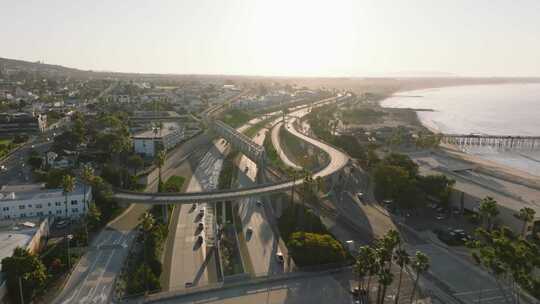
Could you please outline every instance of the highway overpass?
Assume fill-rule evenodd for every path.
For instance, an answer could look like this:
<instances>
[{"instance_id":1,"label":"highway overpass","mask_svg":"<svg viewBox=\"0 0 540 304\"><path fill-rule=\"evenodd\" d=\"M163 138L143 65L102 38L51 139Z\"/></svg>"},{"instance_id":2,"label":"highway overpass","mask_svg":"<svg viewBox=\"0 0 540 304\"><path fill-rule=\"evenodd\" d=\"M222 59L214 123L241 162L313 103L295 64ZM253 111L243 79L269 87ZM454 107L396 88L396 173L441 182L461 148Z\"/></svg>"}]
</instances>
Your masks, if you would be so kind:
<instances>
[{"instance_id":1,"label":"highway overpass","mask_svg":"<svg viewBox=\"0 0 540 304\"><path fill-rule=\"evenodd\" d=\"M266 195L285 191L296 185L303 183L303 179L299 179L294 181L287 181L279 183L267 184L261 184L253 187L206 192L188 193L145 193L116 189L114 191L114 198L118 201L126 203L159 204L190 204L194 202L215 202L239 199L245 197ZM303 108L288 114L295 119L289 119L286 126L287 131L300 139L308 142L326 152L330 157L330 162L326 167L314 174L314 178L321 177L325 178L333 175L340 171L346 166L350 158L346 153L328 144L307 136L295 130L293 126L293 121L309 113L309 108ZM254 143L247 137L222 122L217 121L212 128L216 130L219 135L227 137L231 140L230 142L252 160L259 164L264 164L264 149L260 146ZM345 97L333 97L315 103L314 107L341 100ZM251 143L246 143L247 139Z\"/></svg>"}]
</instances>

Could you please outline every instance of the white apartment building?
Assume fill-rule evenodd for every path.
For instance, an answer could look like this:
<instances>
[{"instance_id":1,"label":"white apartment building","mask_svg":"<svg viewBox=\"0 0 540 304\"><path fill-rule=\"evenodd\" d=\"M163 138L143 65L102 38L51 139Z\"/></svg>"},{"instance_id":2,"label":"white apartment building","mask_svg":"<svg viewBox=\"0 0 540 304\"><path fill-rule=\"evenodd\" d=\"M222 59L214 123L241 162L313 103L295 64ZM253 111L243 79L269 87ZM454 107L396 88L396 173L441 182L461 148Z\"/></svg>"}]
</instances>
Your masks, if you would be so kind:
<instances>
[{"instance_id":1,"label":"white apartment building","mask_svg":"<svg viewBox=\"0 0 540 304\"><path fill-rule=\"evenodd\" d=\"M176 124L172 123L164 123L163 127L159 129L145 131L132 136L135 153L141 154L148 157L154 157L159 149L164 149L168 150L174 147L185 138L184 128L180 127Z\"/></svg>"},{"instance_id":2,"label":"white apartment building","mask_svg":"<svg viewBox=\"0 0 540 304\"><path fill-rule=\"evenodd\" d=\"M11 219L45 217L67 217L78 218L87 212L84 199L84 185L77 185L74 190L68 194L67 211L66 210L65 197L62 189L44 189L43 184L28 184L26 185L7 185L0 188L0 219ZM90 202L92 198L92 190L90 186L86 186L86 201Z\"/></svg>"}]
</instances>

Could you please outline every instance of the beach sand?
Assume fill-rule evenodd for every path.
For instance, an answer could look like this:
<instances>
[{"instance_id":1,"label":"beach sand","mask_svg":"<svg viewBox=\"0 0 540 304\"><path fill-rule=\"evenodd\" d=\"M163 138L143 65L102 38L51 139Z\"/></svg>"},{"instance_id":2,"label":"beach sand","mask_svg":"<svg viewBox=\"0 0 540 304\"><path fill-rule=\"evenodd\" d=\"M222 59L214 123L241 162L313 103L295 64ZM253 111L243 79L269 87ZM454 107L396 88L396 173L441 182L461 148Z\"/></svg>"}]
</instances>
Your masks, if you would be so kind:
<instances>
[{"instance_id":1,"label":"beach sand","mask_svg":"<svg viewBox=\"0 0 540 304\"><path fill-rule=\"evenodd\" d=\"M528 173L524 171L500 164L499 163L484 159L480 157L462 152L457 146L446 144L441 144L439 155L454 158L468 162L477 166L475 170L484 174L489 175L515 183L521 184L525 186L540 190L540 177Z\"/></svg>"}]
</instances>

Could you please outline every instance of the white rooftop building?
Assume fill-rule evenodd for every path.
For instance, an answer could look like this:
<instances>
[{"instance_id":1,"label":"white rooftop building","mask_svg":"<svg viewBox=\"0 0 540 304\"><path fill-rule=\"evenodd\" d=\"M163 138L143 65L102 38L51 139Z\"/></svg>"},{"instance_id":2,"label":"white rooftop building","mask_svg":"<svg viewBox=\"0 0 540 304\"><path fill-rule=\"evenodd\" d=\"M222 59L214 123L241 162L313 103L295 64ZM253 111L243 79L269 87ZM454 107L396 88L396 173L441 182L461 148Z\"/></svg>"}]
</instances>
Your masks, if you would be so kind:
<instances>
[{"instance_id":1,"label":"white rooftop building","mask_svg":"<svg viewBox=\"0 0 540 304\"><path fill-rule=\"evenodd\" d=\"M165 149L167 150L173 148L185 138L184 128L175 123L163 123L162 128L144 131L133 136L132 137L135 153L141 154L148 157L154 157L159 149Z\"/></svg>"},{"instance_id":2,"label":"white rooftop building","mask_svg":"<svg viewBox=\"0 0 540 304\"><path fill-rule=\"evenodd\" d=\"M43 184L31 184L27 185L7 185L0 188L0 219L38 218L49 217L67 217L78 218L87 212L85 201L84 185L77 185L74 190L67 195L68 201L66 206L66 198L63 193L63 189L44 189ZM86 203L92 200L92 187L86 186Z\"/></svg>"},{"instance_id":3,"label":"white rooftop building","mask_svg":"<svg viewBox=\"0 0 540 304\"><path fill-rule=\"evenodd\" d=\"M47 218L42 221L0 221L0 261L4 258L12 256L14 250L18 247L25 248L30 252L36 254L40 248L42 242L49 232L49 222ZM3 301L7 293L6 279L4 273L0 273L0 301Z\"/></svg>"}]
</instances>

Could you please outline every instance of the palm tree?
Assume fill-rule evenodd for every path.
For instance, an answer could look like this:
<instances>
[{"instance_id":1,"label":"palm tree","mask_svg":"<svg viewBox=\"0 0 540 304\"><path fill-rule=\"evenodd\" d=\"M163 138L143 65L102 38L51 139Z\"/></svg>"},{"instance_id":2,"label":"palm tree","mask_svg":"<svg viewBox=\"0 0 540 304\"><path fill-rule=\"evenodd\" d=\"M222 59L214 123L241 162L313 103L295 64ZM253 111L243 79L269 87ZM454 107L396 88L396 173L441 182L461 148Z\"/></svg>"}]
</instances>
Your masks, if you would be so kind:
<instances>
[{"instance_id":1,"label":"palm tree","mask_svg":"<svg viewBox=\"0 0 540 304\"><path fill-rule=\"evenodd\" d=\"M73 191L75 187L75 179L72 175L67 174L63 176L62 181L62 185L63 193L65 197L65 204L66 218L68 215L68 197L69 193Z\"/></svg>"},{"instance_id":2,"label":"palm tree","mask_svg":"<svg viewBox=\"0 0 540 304\"><path fill-rule=\"evenodd\" d=\"M380 266L380 265L377 260L377 252L371 247L369 247L369 251L367 255L366 262L368 266L368 278L366 286L366 290L367 302L368 304L370 301L371 279L371 278L379 272Z\"/></svg>"},{"instance_id":3,"label":"palm tree","mask_svg":"<svg viewBox=\"0 0 540 304\"><path fill-rule=\"evenodd\" d=\"M75 186L75 179L72 175L67 174L62 177L62 183L63 193L65 197L65 205L66 217L68 217L68 194L74 190ZM70 245L70 236L68 235L66 230L66 234L67 258L67 263L69 269L70 265L70 253L69 249ZM69 229L71 229L71 219L69 216Z\"/></svg>"},{"instance_id":4,"label":"palm tree","mask_svg":"<svg viewBox=\"0 0 540 304\"><path fill-rule=\"evenodd\" d=\"M377 241L376 247L375 251L377 256L377 263L379 264L379 268L377 274L379 278L378 282L377 299L377 303L383 303L385 295L387 286L386 283L390 284L393 280L393 277L390 272L393 253L395 248L400 244L401 240L398 232L392 229L381 239Z\"/></svg>"},{"instance_id":5,"label":"palm tree","mask_svg":"<svg viewBox=\"0 0 540 304\"><path fill-rule=\"evenodd\" d=\"M387 290L387 288L393 281L393 275L390 269L381 269L381 270L378 274L378 280L379 286L382 286L382 291L380 294L380 298L378 299L378 303L383 304Z\"/></svg>"},{"instance_id":6,"label":"palm tree","mask_svg":"<svg viewBox=\"0 0 540 304\"><path fill-rule=\"evenodd\" d=\"M314 184L314 181L312 177L309 173L306 173L304 177L303 186L302 205L303 207L305 204L305 200L307 195L312 193Z\"/></svg>"},{"instance_id":7,"label":"palm tree","mask_svg":"<svg viewBox=\"0 0 540 304\"><path fill-rule=\"evenodd\" d=\"M315 182L317 190L320 191L325 192L325 186L324 179L320 176L319 176L315 178Z\"/></svg>"},{"instance_id":8,"label":"palm tree","mask_svg":"<svg viewBox=\"0 0 540 304\"><path fill-rule=\"evenodd\" d=\"M291 188L291 198L290 202L291 206L293 205L294 201L294 191L296 178L298 177L297 172L293 169L291 169L289 173L289 178L291 178L293 182L293 184Z\"/></svg>"},{"instance_id":9,"label":"palm tree","mask_svg":"<svg viewBox=\"0 0 540 304\"><path fill-rule=\"evenodd\" d=\"M395 253L394 259L395 257L396 262L400 268L399 278L398 282L397 293L395 299L395 304L397 304L399 300L401 286L402 280L403 268L410 263L410 258L407 252L403 249L398 249Z\"/></svg>"},{"instance_id":10,"label":"palm tree","mask_svg":"<svg viewBox=\"0 0 540 304\"><path fill-rule=\"evenodd\" d=\"M487 229L490 230L492 229L492 219L496 217L499 213L499 211L497 207L497 203L492 197L488 196L485 197L485 198L480 201L479 213L486 222Z\"/></svg>"},{"instance_id":11,"label":"palm tree","mask_svg":"<svg viewBox=\"0 0 540 304\"><path fill-rule=\"evenodd\" d=\"M356 262L354 268L355 272L358 276L358 281L359 289L364 289L364 282L365 278L369 273L370 267L373 262L371 258L373 254L371 247L367 246L361 246L356 257Z\"/></svg>"},{"instance_id":12,"label":"palm tree","mask_svg":"<svg viewBox=\"0 0 540 304\"><path fill-rule=\"evenodd\" d=\"M90 208L87 199L87 185L92 183L92 182L94 178L94 171L92 167L88 165L84 165L82 169L81 176L83 183L84 190L83 197L84 209L85 207L86 214L88 214ZM87 239L88 241L88 226L87 221L85 216L84 224L85 222L85 231Z\"/></svg>"},{"instance_id":13,"label":"palm tree","mask_svg":"<svg viewBox=\"0 0 540 304\"><path fill-rule=\"evenodd\" d=\"M358 277L358 286L359 290L363 290L364 288L364 284L365 278L368 272L368 266L366 263L364 258L359 254L356 258L356 261L353 267L353 271Z\"/></svg>"},{"instance_id":14,"label":"palm tree","mask_svg":"<svg viewBox=\"0 0 540 304\"><path fill-rule=\"evenodd\" d=\"M84 205L87 211L88 209L88 204L86 195L87 189L87 185L92 183L92 182L94 178L94 172L93 168L89 165L85 165L82 169L81 176L83 183L84 190L83 197Z\"/></svg>"},{"instance_id":15,"label":"palm tree","mask_svg":"<svg viewBox=\"0 0 540 304\"><path fill-rule=\"evenodd\" d=\"M529 223L531 223L534 219L536 212L532 208L526 207L524 207L519 210L519 213L515 214L514 216L518 219L524 222L523 223L521 234L524 239L525 237L528 224Z\"/></svg>"},{"instance_id":16,"label":"palm tree","mask_svg":"<svg viewBox=\"0 0 540 304\"><path fill-rule=\"evenodd\" d=\"M416 277L411 295L410 299L410 303L412 304L413 302L418 283L421 274L425 272L429 269L430 265L429 262L429 258L423 253L419 251L417 251L413 262L412 265L413 270L416 272Z\"/></svg>"},{"instance_id":17,"label":"palm tree","mask_svg":"<svg viewBox=\"0 0 540 304\"><path fill-rule=\"evenodd\" d=\"M151 231L155 223L155 220L153 216L150 212L145 212L145 213L141 215L140 219L141 225L143 232L147 233Z\"/></svg>"},{"instance_id":18,"label":"palm tree","mask_svg":"<svg viewBox=\"0 0 540 304\"><path fill-rule=\"evenodd\" d=\"M161 192L162 182L162 168L165 162L166 157L166 153L165 150L162 150L158 152L155 159L155 164L158 168L158 192Z\"/></svg>"},{"instance_id":19,"label":"palm tree","mask_svg":"<svg viewBox=\"0 0 540 304\"><path fill-rule=\"evenodd\" d=\"M144 263L147 264L147 237L149 233L151 233L155 223L155 220L153 216L150 212L146 212L140 216L140 221L144 239L143 243L143 247ZM148 291L148 281L147 274L145 271L145 290Z\"/></svg>"}]
</instances>

